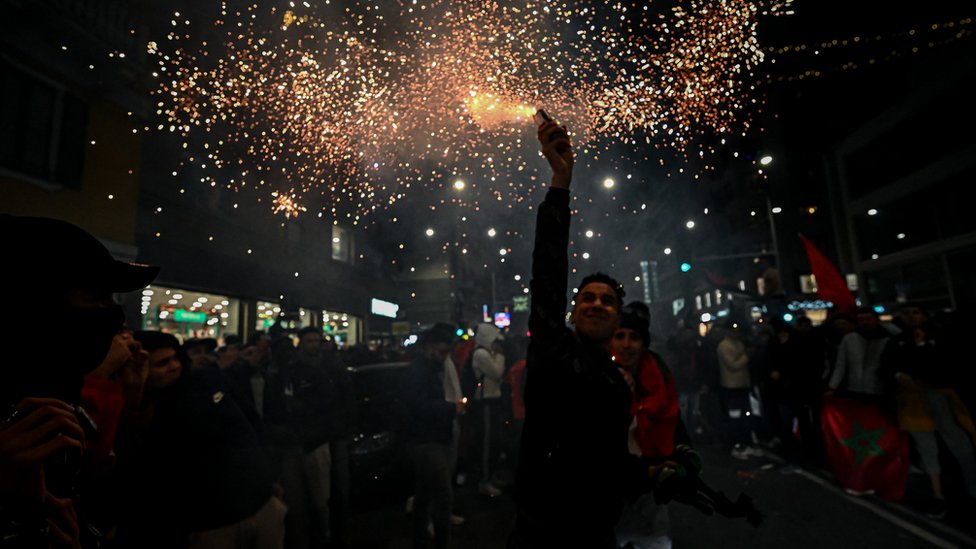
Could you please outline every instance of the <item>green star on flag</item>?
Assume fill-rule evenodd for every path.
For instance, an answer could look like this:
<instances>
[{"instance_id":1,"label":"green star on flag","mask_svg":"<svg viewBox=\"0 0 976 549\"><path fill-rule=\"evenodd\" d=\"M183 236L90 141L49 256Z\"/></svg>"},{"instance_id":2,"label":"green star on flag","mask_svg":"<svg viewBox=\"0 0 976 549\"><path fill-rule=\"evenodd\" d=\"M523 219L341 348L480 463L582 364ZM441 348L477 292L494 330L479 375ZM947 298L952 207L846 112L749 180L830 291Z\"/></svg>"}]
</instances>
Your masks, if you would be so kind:
<instances>
[{"instance_id":1,"label":"green star on flag","mask_svg":"<svg viewBox=\"0 0 976 549\"><path fill-rule=\"evenodd\" d=\"M842 444L852 449L855 455L855 464L860 465L862 461L871 456L881 456L885 453L879 445L878 442L885 430L884 426L867 432L859 422L853 420L853 433L851 437L844 439L839 439Z\"/></svg>"}]
</instances>

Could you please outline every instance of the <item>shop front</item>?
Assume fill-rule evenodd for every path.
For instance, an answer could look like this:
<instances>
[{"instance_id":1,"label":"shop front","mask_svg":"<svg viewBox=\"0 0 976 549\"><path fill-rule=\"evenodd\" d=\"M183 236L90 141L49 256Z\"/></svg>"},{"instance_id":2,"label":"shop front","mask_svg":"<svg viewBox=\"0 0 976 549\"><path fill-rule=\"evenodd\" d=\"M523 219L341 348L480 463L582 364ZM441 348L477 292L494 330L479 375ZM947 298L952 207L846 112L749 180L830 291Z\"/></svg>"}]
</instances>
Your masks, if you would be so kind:
<instances>
[{"instance_id":1,"label":"shop front","mask_svg":"<svg viewBox=\"0 0 976 549\"><path fill-rule=\"evenodd\" d=\"M363 324L362 319L356 316L346 313L322 310L322 323L323 331L327 337L330 337L341 348L348 346L357 345L361 340L362 328Z\"/></svg>"},{"instance_id":2,"label":"shop front","mask_svg":"<svg viewBox=\"0 0 976 549\"><path fill-rule=\"evenodd\" d=\"M237 334L241 305L240 300L226 296L168 287L150 285L142 291L141 310L142 321L140 328L144 330L157 330L174 335L182 341L191 338L214 338L222 346L226 335Z\"/></svg>"}]
</instances>

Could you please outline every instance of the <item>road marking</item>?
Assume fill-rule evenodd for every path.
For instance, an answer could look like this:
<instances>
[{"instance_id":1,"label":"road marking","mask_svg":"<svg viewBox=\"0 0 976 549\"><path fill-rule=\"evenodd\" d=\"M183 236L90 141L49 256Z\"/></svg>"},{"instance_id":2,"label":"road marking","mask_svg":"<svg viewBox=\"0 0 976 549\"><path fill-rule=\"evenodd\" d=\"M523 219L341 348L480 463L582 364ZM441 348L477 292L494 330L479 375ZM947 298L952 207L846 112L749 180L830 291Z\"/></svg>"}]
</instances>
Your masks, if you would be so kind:
<instances>
[{"instance_id":1,"label":"road marking","mask_svg":"<svg viewBox=\"0 0 976 549\"><path fill-rule=\"evenodd\" d=\"M839 488L817 476L802 469L798 469L794 472L803 476L830 491L843 496L849 501L870 511L882 518L923 539L935 546L947 549L956 549L961 547L931 532L904 520L892 513L864 499L849 496ZM947 527L943 527L948 533L972 546L976 546L976 540L961 532L949 531Z\"/></svg>"}]
</instances>

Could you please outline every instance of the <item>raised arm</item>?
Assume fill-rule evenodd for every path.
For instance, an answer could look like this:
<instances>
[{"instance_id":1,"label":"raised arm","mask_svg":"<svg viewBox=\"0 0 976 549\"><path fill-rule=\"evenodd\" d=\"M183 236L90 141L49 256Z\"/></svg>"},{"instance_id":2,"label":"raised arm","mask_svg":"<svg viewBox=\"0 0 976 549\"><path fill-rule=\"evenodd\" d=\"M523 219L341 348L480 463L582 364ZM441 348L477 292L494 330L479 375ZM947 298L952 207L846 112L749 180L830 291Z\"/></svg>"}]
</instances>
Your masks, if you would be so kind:
<instances>
[{"instance_id":1,"label":"raised arm","mask_svg":"<svg viewBox=\"0 0 976 549\"><path fill-rule=\"evenodd\" d=\"M532 267L531 296L532 303L529 324L533 339L537 342L542 343L557 335L565 326L568 261L567 255L570 217L569 202L569 187L571 183L574 160L574 154L565 129L552 122L546 122L539 127L538 134L543 153L553 171L552 184L544 200L538 208Z\"/></svg>"}]
</instances>

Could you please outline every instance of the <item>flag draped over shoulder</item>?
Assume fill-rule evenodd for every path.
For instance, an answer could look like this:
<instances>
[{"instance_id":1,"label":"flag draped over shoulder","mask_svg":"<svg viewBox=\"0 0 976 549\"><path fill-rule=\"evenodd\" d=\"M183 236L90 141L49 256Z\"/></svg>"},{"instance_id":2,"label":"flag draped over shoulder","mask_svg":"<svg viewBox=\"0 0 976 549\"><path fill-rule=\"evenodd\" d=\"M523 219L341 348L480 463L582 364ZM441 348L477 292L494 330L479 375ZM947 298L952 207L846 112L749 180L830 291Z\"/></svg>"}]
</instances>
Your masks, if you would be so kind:
<instances>
[{"instance_id":1,"label":"flag draped over shoulder","mask_svg":"<svg viewBox=\"0 0 976 549\"><path fill-rule=\"evenodd\" d=\"M910 459L907 433L898 428L893 415L879 406L848 398L828 396L824 398L821 420L825 446L829 466L837 481L845 488L860 492L872 490L880 496L890 500L900 500L904 495Z\"/></svg>"},{"instance_id":2,"label":"flag draped over shoulder","mask_svg":"<svg viewBox=\"0 0 976 549\"><path fill-rule=\"evenodd\" d=\"M833 303L836 311L841 312L853 312L856 307L855 297L848 288L845 280L833 263L811 242L801 234L799 236L804 246L812 272L816 280L818 298Z\"/></svg>"}]
</instances>

